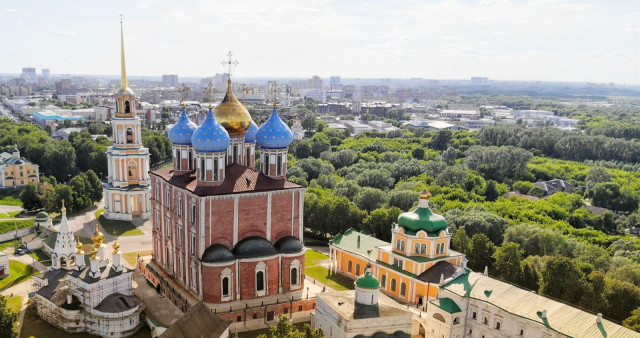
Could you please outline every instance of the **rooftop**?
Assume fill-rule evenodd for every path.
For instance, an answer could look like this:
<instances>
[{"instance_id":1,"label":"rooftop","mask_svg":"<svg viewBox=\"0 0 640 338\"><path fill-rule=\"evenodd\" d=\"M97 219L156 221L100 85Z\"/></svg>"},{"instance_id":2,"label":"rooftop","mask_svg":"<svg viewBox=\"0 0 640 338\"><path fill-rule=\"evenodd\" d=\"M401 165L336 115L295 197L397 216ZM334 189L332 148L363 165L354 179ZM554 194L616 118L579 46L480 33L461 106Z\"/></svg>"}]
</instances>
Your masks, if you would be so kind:
<instances>
[{"instance_id":1,"label":"rooftop","mask_svg":"<svg viewBox=\"0 0 640 338\"><path fill-rule=\"evenodd\" d=\"M232 322L228 321L225 321L221 319L216 315L205 305L201 302L198 302L176 322L171 325L172 326L160 335L161 338L169 338L173 337L188 338L216 338L222 336Z\"/></svg>"},{"instance_id":2,"label":"rooftop","mask_svg":"<svg viewBox=\"0 0 640 338\"><path fill-rule=\"evenodd\" d=\"M362 233L350 228L343 233L339 233L331 243L331 244L336 246L343 250L353 253L370 260L376 260L376 247L389 245L389 243L368 235Z\"/></svg>"},{"instance_id":3,"label":"rooftop","mask_svg":"<svg viewBox=\"0 0 640 338\"><path fill-rule=\"evenodd\" d=\"M371 318L397 317L408 316L413 316L413 313L409 311L404 307L384 294L380 293L377 305L364 305L355 303L355 293L350 290L346 291L334 291L317 294L317 298L321 299L330 307L335 311L343 318L349 321L353 320Z\"/></svg>"},{"instance_id":4,"label":"rooftop","mask_svg":"<svg viewBox=\"0 0 640 338\"><path fill-rule=\"evenodd\" d=\"M182 175L173 175L173 168L165 168L150 172L151 174L159 177L177 187L190 191L199 196L220 195L266 191L302 188L304 187L287 180L278 180L270 178L263 174L255 170L245 166L237 164L231 164L226 167L226 175L225 179L220 186L197 186L197 180L194 174L190 173Z\"/></svg>"},{"instance_id":5,"label":"rooftop","mask_svg":"<svg viewBox=\"0 0 640 338\"><path fill-rule=\"evenodd\" d=\"M570 337L598 337L617 338L638 337L638 333L603 318L600 324L596 322L596 315L523 289L508 283L497 280L476 272L470 272L459 277L444 286L443 289L459 296L467 297L491 304L505 311L522 318L530 320L543 325L557 332ZM546 311L546 318L541 318L542 311Z\"/></svg>"}]
</instances>

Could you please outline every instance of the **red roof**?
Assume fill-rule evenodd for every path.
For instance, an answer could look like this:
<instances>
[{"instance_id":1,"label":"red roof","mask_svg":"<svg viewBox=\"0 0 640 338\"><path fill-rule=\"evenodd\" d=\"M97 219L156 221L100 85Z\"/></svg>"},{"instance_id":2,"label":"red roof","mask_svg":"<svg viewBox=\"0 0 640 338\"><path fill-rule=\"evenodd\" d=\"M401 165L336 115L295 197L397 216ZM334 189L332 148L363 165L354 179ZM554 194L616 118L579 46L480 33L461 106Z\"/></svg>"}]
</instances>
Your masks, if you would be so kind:
<instances>
[{"instance_id":1,"label":"red roof","mask_svg":"<svg viewBox=\"0 0 640 338\"><path fill-rule=\"evenodd\" d=\"M220 195L250 192L268 191L288 189L303 188L303 186L296 184L285 179L279 180L273 179L255 170L245 166L234 163L226 167L226 178L220 186L197 186L197 180L194 173L189 173L182 175L173 175L173 169L170 167L152 171L150 173L163 179L174 186L190 191L199 196Z\"/></svg>"}]
</instances>

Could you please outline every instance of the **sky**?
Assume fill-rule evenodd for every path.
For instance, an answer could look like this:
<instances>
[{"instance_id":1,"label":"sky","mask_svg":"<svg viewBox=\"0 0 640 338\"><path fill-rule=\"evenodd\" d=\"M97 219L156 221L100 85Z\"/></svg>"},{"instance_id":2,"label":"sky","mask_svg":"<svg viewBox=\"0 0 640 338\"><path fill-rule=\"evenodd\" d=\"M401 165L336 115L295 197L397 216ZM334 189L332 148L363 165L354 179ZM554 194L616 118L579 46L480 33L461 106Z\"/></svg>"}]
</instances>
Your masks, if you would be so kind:
<instances>
[{"instance_id":1,"label":"sky","mask_svg":"<svg viewBox=\"0 0 640 338\"><path fill-rule=\"evenodd\" d=\"M401 0L354 1L346 0L222 0L184 1L152 0L101 1L4 0L0 6L0 73L20 73L22 67L50 68L52 74L77 74L118 75L120 67L120 13L123 17L128 74L134 76L159 76L163 74L176 74L182 77L203 77L226 71L221 62L231 50L239 64L232 73L239 77L301 77L340 75L345 78L400 78L467 79L473 76L484 76L498 80L591 82L613 82L621 84L640 84L640 0L427 0L423 1Z\"/></svg>"}]
</instances>

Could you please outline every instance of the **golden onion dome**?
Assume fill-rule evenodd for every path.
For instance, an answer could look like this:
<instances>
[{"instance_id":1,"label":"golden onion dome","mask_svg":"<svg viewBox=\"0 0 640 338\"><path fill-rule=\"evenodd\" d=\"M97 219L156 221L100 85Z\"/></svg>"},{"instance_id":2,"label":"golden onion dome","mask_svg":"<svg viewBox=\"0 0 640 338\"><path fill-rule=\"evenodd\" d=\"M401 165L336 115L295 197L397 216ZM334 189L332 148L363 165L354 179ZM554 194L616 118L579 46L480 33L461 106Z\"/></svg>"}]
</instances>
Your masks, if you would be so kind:
<instances>
[{"instance_id":1,"label":"golden onion dome","mask_svg":"<svg viewBox=\"0 0 640 338\"><path fill-rule=\"evenodd\" d=\"M421 199L429 199L431 195L429 191L426 189L425 189L419 193L420 200Z\"/></svg>"},{"instance_id":2,"label":"golden onion dome","mask_svg":"<svg viewBox=\"0 0 640 338\"><path fill-rule=\"evenodd\" d=\"M84 255L83 246L83 244L81 242L79 237L78 236L77 241L76 250L77 248L76 254L80 255Z\"/></svg>"},{"instance_id":3,"label":"golden onion dome","mask_svg":"<svg viewBox=\"0 0 640 338\"><path fill-rule=\"evenodd\" d=\"M98 248L94 245L91 250L91 253L92 255L90 259L93 260L97 260L100 258L97 256L98 250Z\"/></svg>"},{"instance_id":4,"label":"golden onion dome","mask_svg":"<svg viewBox=\"0 0 640 338\"><path fill-rule=\"evenodd\" d=\"M113 245L113 250L114 248L113 254L118 254L119 252L119 248L120 246L116 239Z\"/></svg>"},{"instance_id":5,"label":"golden onion dome","mask_svg":"<svg viewBox=\"0 0 640 338\"><path fill-rule=\"evenodd\" d=\"M96 222L96 229L94 233L91 238L94 244L95 245L99 246L103 244L105 239L104 234L100 231L99 226Z\"/></svg>"},{"instance_id":6,"label":"golden onion dome","mask_svg":"<svg viewBox=\"0 0 640 338\"><path fill-rule=\"evenodd\" d=\"M225 128L230 135L238 135L243 133L250 127L252 119L248 111L243 104L236 99L231 88L231 80L228 80L228 86L226 94L222 101L214 110L215 119Z\"/></svg>"}]
</instances>

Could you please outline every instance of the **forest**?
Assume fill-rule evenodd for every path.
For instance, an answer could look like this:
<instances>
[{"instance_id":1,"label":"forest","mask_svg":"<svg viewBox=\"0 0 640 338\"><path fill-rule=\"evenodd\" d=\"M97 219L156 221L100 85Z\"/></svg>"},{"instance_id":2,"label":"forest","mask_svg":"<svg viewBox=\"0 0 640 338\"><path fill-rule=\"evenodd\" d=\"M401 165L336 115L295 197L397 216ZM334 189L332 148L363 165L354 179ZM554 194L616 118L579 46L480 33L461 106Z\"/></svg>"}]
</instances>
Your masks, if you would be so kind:
<instances>
[{"instance_id":1,"label":"forest","mask_svg":"<svg viewBox=\"0 0 640 338\"><path fill-rule=\"evenodd\" d=\"M419 192L426 187L431 193L430 205L434 211L444 215L453 234L452 248L467 255L470 269L481 272L487 265L492 276L605 316L619 322L633 322L632 312L640 307L640 239L624 234L623 230L639 224L638 206L640 199L639 143L635 140L617 139L602 135L582 135L550 128L500 127L489 127L478 132L441 130L433 131L403 129L387 133L371 132L352 137L347 132L325 128L307 140L295 141L289 150L287 179L309 187L305 196L304 223L312 240L323 241L351 227L389 241L392 226L399 214L417 206ZM557 178L570 182L574 188L571 193L559 192L547 197L533 183ZM588 205L603 208L598 213L588 210Z\"/></svg>"}]
</instances>

